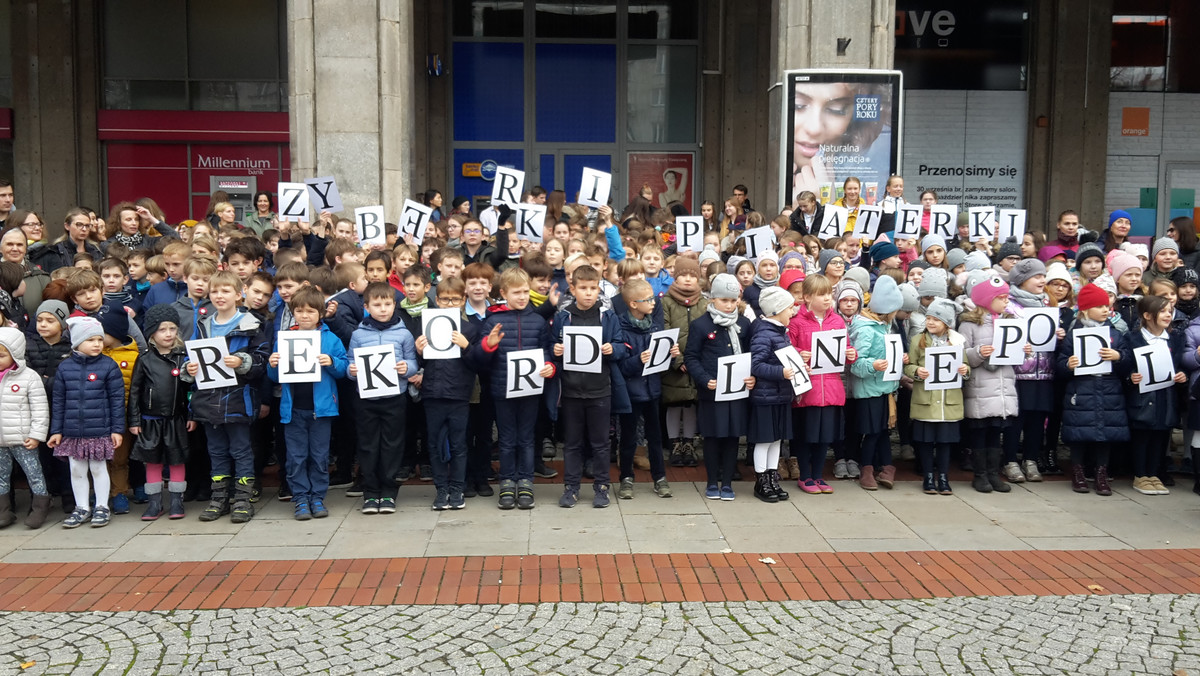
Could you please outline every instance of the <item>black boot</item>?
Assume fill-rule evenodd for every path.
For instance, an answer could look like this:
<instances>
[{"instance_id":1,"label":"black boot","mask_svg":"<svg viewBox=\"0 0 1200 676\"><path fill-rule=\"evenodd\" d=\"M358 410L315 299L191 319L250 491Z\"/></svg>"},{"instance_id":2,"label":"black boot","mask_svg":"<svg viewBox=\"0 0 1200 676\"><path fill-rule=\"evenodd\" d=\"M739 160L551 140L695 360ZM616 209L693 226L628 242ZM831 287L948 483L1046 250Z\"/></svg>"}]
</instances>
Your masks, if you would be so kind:
<instances>
[{"instance_id":1,"label":"black boot","mask_svg":"<svg viewBox=\"0 0 1200 676\"><path fill-rule=\"evenodd\" d=\"M234 493L232 498L231 519L232 523L245 523L250 521L254 513L254 508L250 500L253 490L253 478L239 478L234 486Z\"/></svg>"},{"instance_id":2,"label":"black boot","mask_svg":"<svg viewBox=\"0 0 1200 676\"><path fill-rule=\"evenodd\" d=\"M937 491L934 473L930 471L924 474L923 485L923 493L931 495L937 494Z\"/></svg>"},{"instance_id":3,"label":"black boot","mask_svg":"<svg viewBox=\"0 0 1200 676\"><path fill-rule=\"evenodd\" d=\"M230 512L230 488L233 481L231 477L222 477L213 481L211 485L211 497L208 505L199 516L200 521L213 521Z\"/></svg>"},{"instance_id":4,"label":"black boot","mask_svg":"<svg viewBox=\"0 0 1200 676\"><path fill-rule=\"evenodd\" d=\"M1000 473L1002 458L1002 450L998 448L993 448L986 451L986 459L987 463L986 472L987 479L994 491L999 492L1006 493L1011 491L1011 486L1005 482Z\"/></svg>"},{"instance_id":5,"label":"black boot","mask_svg":"<svg viewBox=\"0 0 1200 676\"><path fill-rule=\"evenodd\" d=\"M979 463L980 466L974 471L974 477L972 483L972 487L977 491L983 493L991 493L993 490L992 486L988 479L986 469Z\"/></svg>"},{"instance_id":6,"label":"black boot","mask_svg":"<svg viewBox=\"0 0 1200 676\"><path fill-rule=\"evenodd\" d=\"M152 521L157 520L163 513L162 491L153 493L147 493L147 507L141 518L142 521Z\"/></svg>"},{"instance_id":7,"label":"black boot","mask_svg":"<svg viewBox=\"0 0 1200 676\"><path fill-rule=\"evenodd\" d=\"M950 487L946 473L937 474L937 493L940 495L954 495Z\"/></svg>"},{"instance_id":8,"label":"black boot","mask_svg":"<svg viewBox=\"0 0 1200 676\"><path fill-rule=\"evenodd\" d=\"M778 503L778 496L771 490L767 472L757 474L754 490L754 496L765 502L772 503Z\"/></svg>"},{"instance_id":9,"label":"black boot","mask_svg":"<svg viewBox=\"0 0 1200 676\"><path fill-rule=\"evenodd\" d=\"M768 470L768 475L771 486L771 488L779 501L784 501L788 500L790 496L781 486L779 472L773 468L772 470Z\"/></svg>"}]
</instances>

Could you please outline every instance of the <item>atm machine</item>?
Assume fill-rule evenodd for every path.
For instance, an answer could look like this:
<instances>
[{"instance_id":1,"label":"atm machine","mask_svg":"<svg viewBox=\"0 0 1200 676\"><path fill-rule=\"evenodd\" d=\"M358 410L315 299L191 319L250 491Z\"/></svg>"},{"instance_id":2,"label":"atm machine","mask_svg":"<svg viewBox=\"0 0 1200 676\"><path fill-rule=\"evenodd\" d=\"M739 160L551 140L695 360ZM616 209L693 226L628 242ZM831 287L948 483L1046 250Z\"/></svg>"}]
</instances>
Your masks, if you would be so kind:
<instances>
[{"instance_id":1,"label":"atm machine","mask_svg":"<svg viewBox=\"0 0 1200 676\"><path fill-rule=\"evenodd\" d=\"M253 214L256 209L252 199L257 191L257 176L210 176L210 194L219 190L226 192L235 209L237 222L243 222L246 214Z\"/></svg>"}]
</instances>

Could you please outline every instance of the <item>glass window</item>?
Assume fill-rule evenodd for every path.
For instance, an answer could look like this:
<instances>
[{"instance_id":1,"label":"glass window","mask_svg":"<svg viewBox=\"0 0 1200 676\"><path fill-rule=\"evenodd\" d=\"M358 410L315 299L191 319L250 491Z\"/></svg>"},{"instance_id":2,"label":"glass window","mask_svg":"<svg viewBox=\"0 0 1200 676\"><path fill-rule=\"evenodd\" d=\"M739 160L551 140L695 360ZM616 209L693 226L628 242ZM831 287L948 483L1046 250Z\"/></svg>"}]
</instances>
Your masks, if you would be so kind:
<instances>
[{"instance_id":1,"label":"glass window","mask_svg":"<svg viewBox=\"0 0 1200 676\"><path fill-rule=\"evenodd\" d=\"M11 21L11 2L0 2L0 107L12 107L12 62ZM11 175L11 173L6 173L2 175Z\"/></svg>"},{"instance_id":2,"label":"glass window","mask_svg":"<svg viewBox=\"0 0 1200 676\"><path fill-rule=\"evenodd\" d=\"M630 0L628 7L628 34L631 39L688 40L697 39L699 3L694 0Z\"/></svg>"},{"instance_id":3,"label":"glass window","mask_svg":"<svg viewBox=\"0 0 1200 676\"><path fill-rule=\"evenodd\" d=\"M522 1L477 0L455 0L452 9L453 36L458 37L521 37L523 33L524 12Z\"/></svg>"},{"instance_id":4,"label":"glass window","mask_svg":"<svg viewBox=\"0 0 1200 676\"><path fill-rule=\"evenodd\" d=\"M104 67L106 77L170 80L184 80L188 74L186 7L184 0L125 0L121 2L110 2L104 4Z\"/></svg>"},{"instance_id":5,"label":"glass window","mask_svg":"<svg viewBox=\"0 0 1200 676\"><path fill-rule=\"evenodd\" d=\"M552 1L540 1L535 3L535 13L536 36L540 38L571 38L616 39L616 4L610 1L598 0L580 2Z\"/></svg>"},{"instance_id":6,"label":"glass window","mask_svg":"<svg viewBox=\"0 0 1200 676\"><path fill-rule=\"evenodd\" d=\"M692 46L628 45L627 140L636 143L696 143L697 48Z\"/></svg>"},{"instance_id":7,"label":"glass window","mask_svg":"<svg viewBox=\"0 0 1200 676\"><path fill-rule=\"evenodd\" d=\"M903 72L905 89L996 90L1024 90L1027 84L1029 0L986 0L969 5L938 0L896 0L895 39L895 67Z\"/></svg>"},{"instance_id":8,"label":"glass window","mask_svg":"<svg viewBox=\"0 0 1200 676\"><path fill-rule=\"evenodd\" d=\"M1113 15L1112 37L1111 89L1119 91L1163 91L1166 83L1167 60L1168 18L1165 14Z\"/></svg>"},{"instance_id":9,"label":"glass window","mask_svg":"<svg viewBox=\"0 0 1200 676\"><path fill-rule=\"evenodd\" d=\"M122 80L110 79L105 81L105 107L115 109L156 110L188 110L188 100L186 82L181 80L166 81L162 80Z\"/></svg>"},{"instance_id":10,"label":"glass window","mask_svg":"<svg viewBox=\"0 0 1200 676\"><path fill-rule=\"evenodd\" d=\"M188 75L190 79L217 80L281 80L281 48L279 42L279 9L276 2L233 0L204 0L204 2L189 2L187 19Z\"/></svg>"}]
</instances>

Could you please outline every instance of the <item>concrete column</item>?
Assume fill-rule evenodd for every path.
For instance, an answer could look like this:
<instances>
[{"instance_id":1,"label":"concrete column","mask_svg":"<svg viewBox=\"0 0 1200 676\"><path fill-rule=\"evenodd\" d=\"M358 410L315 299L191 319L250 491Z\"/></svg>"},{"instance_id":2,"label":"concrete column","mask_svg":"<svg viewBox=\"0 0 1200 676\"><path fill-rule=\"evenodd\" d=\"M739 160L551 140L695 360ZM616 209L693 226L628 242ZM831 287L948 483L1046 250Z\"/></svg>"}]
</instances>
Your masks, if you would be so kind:
<instances>
[{"instance_id":1,"label":"concrete column","mask_svg":"<svg viewBox=\"0 0 1200 676\"><path fill-rule=\"evenodd\" d=\"M96 120L99 57L93 3L49 3L32 0L12 0L12 18L15 190L17 206L38 210L53 232L61 233L61 220L68 209L81 203L104 212L108 206L100 203L100 167Z\"/></svg>"},{"instance_id":2,"label":"concrete column","mask_svg":"<svg viewBox=\"0 0 1200 676\"><path fill-rule=\"evenodd\" d=\"M1111 49L1112 0L1047 0L1037 4L1033 15L1031 68L1029 81L1030 121L1029 127L1027 204L1030 228L1041 227L1052 234L1057 215L1065 209L1079 211L1083 227L1094 230L1106 228L1105 193Z\"/></svg>"},{"instance_id":3,"label":"concrete column","mask_svg":"<svg viewBox=\"0 0 1200 676\"><path fill-rule=\"evenodd\" d=\"M409 178L412 164L412 112L413 70L411 0L384 0L353 4L331 0L288 0L289 97L292 167L294 178L334 175L347 207L383 204L389 214L398 213L404 198L410 194Z\"/></svg>"},{"instance_id":4,"label":"concrete column","mask_svg":"<svg viewBox=\"0 0 1200 676\"><path fill-rule=\"evenodd\" d=\"M769 81L771 88L768 102L769 118L767 145L767 173L763 190L757 191L764 208L772 212L782 206L774 204L779 191L780 133L782 121L783 92L782 81L784 71L805 68L856 68L891 69L894 62L894 30L895 0L847 0L835 3L816 0L770 0L772 34L766 38L771 44ZM849 40L843 54L838 54L839 39Z\"/></svg>"}]
</instances>

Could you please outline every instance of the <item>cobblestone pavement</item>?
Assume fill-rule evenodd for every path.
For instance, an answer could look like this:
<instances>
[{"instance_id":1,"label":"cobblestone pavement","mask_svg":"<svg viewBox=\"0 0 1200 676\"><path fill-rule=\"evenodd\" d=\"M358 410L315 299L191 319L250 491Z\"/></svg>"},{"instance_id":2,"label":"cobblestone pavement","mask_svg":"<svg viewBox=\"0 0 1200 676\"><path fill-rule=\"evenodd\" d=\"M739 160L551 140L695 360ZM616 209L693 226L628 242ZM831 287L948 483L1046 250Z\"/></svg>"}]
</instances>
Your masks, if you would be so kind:
<instances>
[{"instance_id":1,"label":"cobblestone pavement","mask_svg":"<svg viewBox=\"0 0 1200 676\"><path fill-rule=\"evenodd\" d=\"M1134 595L1091 597L975 597L915 601L635 604L571 604L452 606L331 607L125 613L0 613L0 674L83 673L174 674L350 673L561 674L589 673L768 674L947 673L1088 674L1127 673L1200 674L1200 599L1196 596Z\"/></svg>"}]
</instances>

